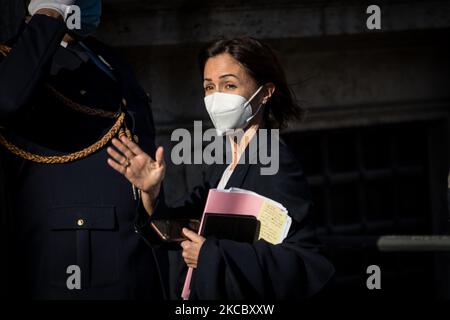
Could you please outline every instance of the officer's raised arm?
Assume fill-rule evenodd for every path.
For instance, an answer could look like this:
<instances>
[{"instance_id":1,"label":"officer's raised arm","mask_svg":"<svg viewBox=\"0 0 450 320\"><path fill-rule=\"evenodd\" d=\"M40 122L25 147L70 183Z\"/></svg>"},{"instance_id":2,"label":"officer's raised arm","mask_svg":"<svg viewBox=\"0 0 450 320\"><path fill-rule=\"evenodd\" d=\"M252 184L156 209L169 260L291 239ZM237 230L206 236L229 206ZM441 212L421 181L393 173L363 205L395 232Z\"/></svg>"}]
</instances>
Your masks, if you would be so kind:
<instances>
[{"instance_id":1,"label":"officer's raised arm","mask_svg":"<svg viewBox=\"0 0 450 320\"><path fill-rule=\"evenodd\" d=\"M66 27L63 18L63 6L72 4L74 0L31 0L29 8L30 14L32 17L29 23L25 27L18 40L9 52L3 52L2 59L0 65L0 124L5 125L6 121L13 116L20 108L24 106L34 91L37 85L49 66L50 61L61 42L66 32Z\"/></svg>"}]
</instances>

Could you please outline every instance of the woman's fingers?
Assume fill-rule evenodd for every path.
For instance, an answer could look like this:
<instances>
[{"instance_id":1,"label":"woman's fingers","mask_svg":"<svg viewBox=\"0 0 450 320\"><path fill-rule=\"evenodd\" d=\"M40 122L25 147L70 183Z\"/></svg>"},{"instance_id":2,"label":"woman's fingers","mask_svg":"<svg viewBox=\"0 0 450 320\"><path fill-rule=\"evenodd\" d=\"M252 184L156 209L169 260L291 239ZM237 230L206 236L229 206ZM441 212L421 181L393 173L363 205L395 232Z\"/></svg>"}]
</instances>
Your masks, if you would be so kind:
<instances>
[{"instance_id":1,"label":"woman's fingers","mask_svg":"<svg viewBox=\"0 0 450 320\"><path fill-rule=\"evenodd\" d=\"M107 162L111 167L123 175L127 174L126 173L126 168L118 163L112 159L108 159Z\"/></svg>"},{"instance_id":2,"label":"woman's fingers","mask_svg":"<svg viewBox=\"0 0 450 320\"><path fill-rule=\"evenodd\" d=\"M191 240L186 240L181 243L181 247L183 248L182 255L184 259L193 259L194 257L193 246L193 242L189 241Z\"/></svg>"},{"instance_id":3,"label":"woman's fingers","mask_svg":"<svg viewBox=\"0 0 450 320\"><path fill-rule=\"evenodd\" d=\"M156 162L161 166L165 165L164 156L164 148L161 146L157 148L155 158L156 158Z\"/></svg>"},{"instance_id":4,"label":"woman's fingers","mask_svg":"<svg viewBox=\"0 0 450 320\"><path fill-rule=\"evenodd\" d=\"M145 154L145 152L135 143L130 140L126 137L122 136L120 140L115 138L112 140L112 144L125 156L125 160L127 158L131 160L134 157L138 155ZM157 164L161 166L165 165L164 156L164 148L160 146L157 150L155 155ZM124 160L119 157L113 156L113 153L107 152L120 163ZM155 161L151 157L147 155L151 161ZM118 153L114 154L117 155Z\"/></svg>"},{"instance_id":5,"label":"woman's fingers","mask_svg":"<svg viewBox=\"0 0 450 320\"><path fill-rule=\"evenodd\" d=\"M185 261L187 266L191 268L195 268L197 267L197 263L195 262L188 261L190 262Z\"/></svg>"},{"instance_id":6,"label":"woman's fingers","mask_svg":"<svg viewBox=\"0 0 450 320\"><path fill-rule=\"evenodd\" d=\"M133 158L135 155L126 145L119 140L115 138L113 138L112 143L119 151L129 159Z\"/></svg>"},{"instance_id":7,"label":"woman's fingers","mask_svg":"<svg viewBox=\"0 0 450 320\"><path fill-rule=\"evenodd\" d=\"M122 143L135 155L138 155L144 153L137 144L132 141L125 136L122 136L121 139Z\"/></svg>"},{"instance_id":8,"label":"woman's fingers","mask_svg":"<svg viewBox=\"0 0 450 320\"><path fill-rule=\"evenodd\" d=\"M202 243L204 239L203 237L192 231L186 228L183 228L182 231L185 236L190 240L196 243Z\"/></svg>"},{"instance_id":9,"label":"woman's fingers","mask_svg":"<svg viewBox=\"0 0 450 320\"><path fill-rule=\"evenodd\" d=\"M194 257L188 256L183 256L183 260L188 264L189 263L197 263L197 261Z\"/></svg>"},{"instance_id":10,"label":"woman's fingers","mask_svg":"<svg viewBox=\"0 0 450 320\"><path fill-rule=\"evenodd\" d=\"M122 166L125 165L128 160L127 159L127 158L122 155L115 150L111 147L108 147L107 150L108 153L113 160L118 163L122 165Z\"/></svg>"},{"instance_id":11,"label":"woman's fingers","mask_svg":"<svg viewBox=\"0 0 450 320\"><path fill-rule=\"evenodd\" d=\"M182 254L183 259L188 267L195 268L197 268L198 258L198 248L196 248L200 245L196 243L189 240L185 240L180 244L183 249Z\"/></svg>"},{"instance_id":12,"label":"woman's fingers","mask_svg":"<svg viewBox=\"0 0 450 320\"><path fill-rule=\"evenodd\" d=\"M196 259L188 258L184 258L184 260L187 266L190 267L196 268L197 267L197 263L198 263Z\"/></svg>"},{"instance_id":13,"label":"woman's fingers","mask_svg":"<svg viewBox=\"0 0 450 320\"><path fill-rule=\"evenodd\" d=\"M183 249L184 250L188 248L190 244L190 241L189 240L185 240L181 242L180 245Z\"/></svg>"},{"instance_id":14,"label":"woman's fingers","mask_svg":"<svg viewBox=\"0 0 450 320\"><path fill-rule=\"evenodd\" d=\"M126 178L138 188L145 192L159 192L158 186L164 178L165 169L164 156L164 151L162 147L158 148L156 155L158 158L158 162L155 161L136 144L130 141L125 137L121 137L121 139L113 138L112 143L115 148L111 147L106 148L110 158L107 163L118 172L126 176Z\"/></svg>"}]
</instances>

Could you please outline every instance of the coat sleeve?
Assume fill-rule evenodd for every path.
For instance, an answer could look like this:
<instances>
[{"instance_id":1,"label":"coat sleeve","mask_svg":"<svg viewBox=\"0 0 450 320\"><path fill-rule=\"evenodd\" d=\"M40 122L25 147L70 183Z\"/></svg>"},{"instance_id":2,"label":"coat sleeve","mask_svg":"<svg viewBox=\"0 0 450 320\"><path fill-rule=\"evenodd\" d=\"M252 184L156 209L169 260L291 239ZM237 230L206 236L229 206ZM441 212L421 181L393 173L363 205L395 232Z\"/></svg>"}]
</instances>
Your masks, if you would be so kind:
<instances>
[{"instance_id":1,"label":"coat sleeve","mask_svg":"<svg viewBox=\"0 0 450 320\"><path fill-rule=\"evenodd\" d=\"M198 266L194 273L191 284L191 299L247 299L251 298L284 300L289 299L301 299L306 298L318 292L328 281L334 272L334 268L328 260L319 253L311 224L311 215L310 210L311 204L307 182L298 164L293 161L284 161L278 174L274 176L258 176L255 180L255 191L281 203L288 209L289 214L292 218L292 224L287 237L281 244L273 245L263 240L259 240L253 244L241 243L228 240L209 238L204 242L199 255Z\"/></svg>"},{"instance_id":2,"label":"coat sleeve","mask_svg":"<svg viewBox=\"0 0 450 320\"><path fill-rule=\"evenodd\" d=\"M39 83L45 73L50 61L59 45L66 31L64 23L62 19L57 19L42 15L35 15L26 26L13 47L11 53L0 62L0 124L4 125L9 118L13 117L20 108L25 105Z\"/></svg>"}]
</instances>

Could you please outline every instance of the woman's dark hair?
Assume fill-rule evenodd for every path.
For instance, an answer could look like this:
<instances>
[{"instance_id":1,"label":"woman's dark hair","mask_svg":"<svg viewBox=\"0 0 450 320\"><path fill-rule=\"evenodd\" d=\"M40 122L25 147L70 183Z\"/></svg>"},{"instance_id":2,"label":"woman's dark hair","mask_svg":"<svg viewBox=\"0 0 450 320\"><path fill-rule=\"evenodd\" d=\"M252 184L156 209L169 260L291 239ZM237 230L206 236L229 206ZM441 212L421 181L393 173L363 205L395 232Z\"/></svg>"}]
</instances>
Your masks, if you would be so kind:
<instances>
[{"instance_id":1,"label":"woman's dark hair","mask_svg":"<svg viewBox=\"0 0 450 320\"><path fill-rule=\"evenodd\" d=\"M208 59L224 53L228 53L242 65L249 73L252 78L257 82L258 86L271 82L275 85L275 91L267 103L265 108L264 119L267 125L271 128L285 128L290 120L297 119L301 119L303 115L303 111L297 103L293 93L288 86L285 74L277 57L274 52L269 46L249 37L241 37L232 39L221 39L214 42L205 47L199 54L199 61L202 74L205 66Z\"/></svg>"}]
</instances>

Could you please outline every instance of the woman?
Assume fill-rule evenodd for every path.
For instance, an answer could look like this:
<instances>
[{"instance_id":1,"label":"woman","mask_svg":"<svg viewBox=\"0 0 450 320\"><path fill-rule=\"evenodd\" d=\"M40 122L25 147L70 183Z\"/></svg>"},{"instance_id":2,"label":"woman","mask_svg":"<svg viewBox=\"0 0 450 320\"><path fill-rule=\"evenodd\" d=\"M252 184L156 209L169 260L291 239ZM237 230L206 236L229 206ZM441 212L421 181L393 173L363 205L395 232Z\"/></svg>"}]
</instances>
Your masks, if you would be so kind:
<instances>
[{"instance_id":1,"label":"woman","mask_svg":"<svg viewBox=\"0 0 450 320\"><path fill-rule=\"evenodd\" d=\"M287 84L285 75L274 53L268 46L250 38L240 38L228 40L219 40L207 47L200 55L200 63L203 73L206 108L216 129L222 134L229 129L244 129L244 135L238 140L231 134L232 160L230 164L211 166L203 184L195 188L194 192L179 206L170 209L161 204L155 209L165 171L162 147L156 151L156 161L141 151L137 145L124 138L120 141L116 139L112 142L118 151L110 147L108 163L142 191L142 202L149 216L192 217L201 218L208 190L212 188L225 188L236 187L253 191L283 204L287 209L292 219L292 224L285 240L280 245L273 245L261 239L252 244L203 237L190 230L182 230L188 240L181 243L182 255L186 265L195 269L190 289L190 299L241 299L248 298L271 299L295 299L308 297L318 292L332 276L334 270L331 264L317 252L311 225L311 199L306 179L299 164L283 142L279 139L279 171L273 175L261 175L262 162L242 163L239 159L245 155L245 160L253 156L257 158L259 153L250 150L249 143L262 128L277 129L285 127L288 121L301 115Z\"/></svg>"}]
</instances>

